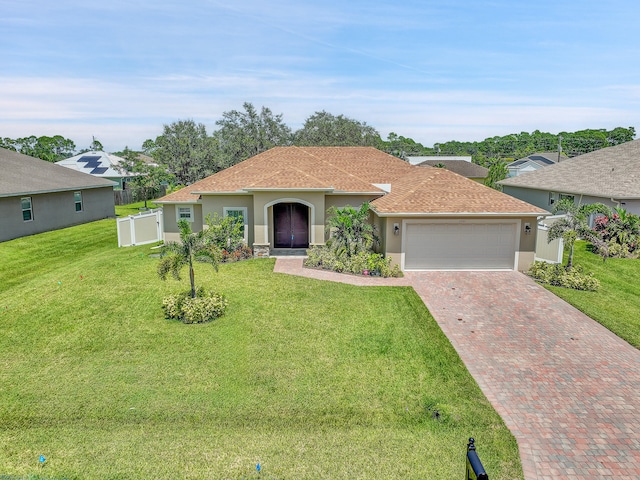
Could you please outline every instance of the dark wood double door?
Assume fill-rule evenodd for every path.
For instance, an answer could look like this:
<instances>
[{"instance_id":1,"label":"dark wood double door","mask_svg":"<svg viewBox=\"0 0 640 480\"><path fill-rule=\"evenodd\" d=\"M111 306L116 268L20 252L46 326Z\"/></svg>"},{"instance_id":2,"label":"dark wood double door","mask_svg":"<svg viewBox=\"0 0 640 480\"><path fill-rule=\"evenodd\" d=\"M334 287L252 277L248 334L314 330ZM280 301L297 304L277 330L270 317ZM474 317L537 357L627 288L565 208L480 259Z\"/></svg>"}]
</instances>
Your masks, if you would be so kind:
<instances>
[{"instance_id":1,"label":"dark wood double door","mask_svg":"<svg viewBox=\"0 0 640 480\"><path fill-rule=\"evenodd\" d=\"M274 248L308 248L309 244L309 208L304 205L296 203L281 203L273 206L274 229Z\"/></svg>"}]
</instances>

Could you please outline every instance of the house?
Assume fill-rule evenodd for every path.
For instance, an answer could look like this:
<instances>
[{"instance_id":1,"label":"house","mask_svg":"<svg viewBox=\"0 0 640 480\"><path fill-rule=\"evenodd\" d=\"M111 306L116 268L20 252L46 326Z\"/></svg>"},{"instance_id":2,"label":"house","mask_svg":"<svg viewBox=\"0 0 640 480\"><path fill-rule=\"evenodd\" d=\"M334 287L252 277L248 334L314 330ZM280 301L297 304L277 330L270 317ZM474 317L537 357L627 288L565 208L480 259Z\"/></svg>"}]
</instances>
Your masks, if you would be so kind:
<instances>
[{"instance_id":1,"label":"house","mask_svg":"<svg viewBox=\"0 0 640 480\"><path fill-rule=\"evenodd\" d=\"M71 169L82 172L101 178L115 182L118 189L125 189L128 181L134 174L125 171L121 171L121 166L124 159L115 155L100 151L92 151L76 155L67 159L56 162L59 165Z\"/></svg>"},{"instance_id":2,"label":"house","mask_svg":"<svg viewBox=\"0 0 640 480\"><path fill-rule=\"evenodd\" d=\"M523 158L507 164L508 173L507 176L508 178L517 176L521 174L531 172L547 166L552 165L567 158L565 155L559 156L558 152L549 152L545 153L535 153Z\"/></svg>"},{"instance_id":3,"label":"house","mask_svg":"<svg viewBox=\"0 0 640 480\"><path fill-rule=\"evenodd\" d=\"M640 139L628 142L571 158L527 174L499 181L505 193L542 208L552 210L555 203L562 198L571 198L579 204L603 203L612 207L621 207L634 214L640 214Z\"/></svg>"},{"instance_id":4,"label":"house","mask_svg":"<svg viewBox=\"0 0 640 480\"><path fill-rule=\"evenodd\" d=\"M108 180L64 168L49 162L8 150L0 148L0 227L0 242L16 238L115 216L113 188L114 183Z\"/></svg>"},{"instance_id":5,"label":"house","mask_svg":"<svg viewBox=\"0 0 640 480\"><path fill-rule=\"evenodd\" d=\"M439 155L435 156L407 156L406 159L411 165L416 165L427 162L431 162L440 163L446 161L458 161L463 162L472 163L472 156L454 156L446 155L442 156Z\"/></svg>"},{"instance_id":6,"label":"house","mask_svg":"<svg viewBox=\"0 0 640 480\"><path fill-rule=\"evenodd\" d=\"M489 171L488 168L475 164L470 161L462 160L454 160L435 157L435 159L426 160L416 164L419 166L424 167L433 167L444 168L477 182L484 183ZM413 157L416 158L424 158L422 157Z\"/></svg>"},{"instance_id":7,"label":"house","mask_svg":"<svg viewBox=\"0 0 640 480\"><path fill-rule=\"evenodd\" d=\"M328 207L358 206L369 201L372 210L371 221L376 225L380 241L379 251L389 257L403 269L527 269L534 257L537 218L549 213L445 169L419 167L370 147L275 147L157 200L164 207L164 232L166 240L179 240L177 221L185 219L191 222L195 231L202 229L208 214L242 216L244 223L245 240L258 256L268 256L272 249L295 249L324 244L328 237L326 226Z\"/></svg>"}]
</instances>

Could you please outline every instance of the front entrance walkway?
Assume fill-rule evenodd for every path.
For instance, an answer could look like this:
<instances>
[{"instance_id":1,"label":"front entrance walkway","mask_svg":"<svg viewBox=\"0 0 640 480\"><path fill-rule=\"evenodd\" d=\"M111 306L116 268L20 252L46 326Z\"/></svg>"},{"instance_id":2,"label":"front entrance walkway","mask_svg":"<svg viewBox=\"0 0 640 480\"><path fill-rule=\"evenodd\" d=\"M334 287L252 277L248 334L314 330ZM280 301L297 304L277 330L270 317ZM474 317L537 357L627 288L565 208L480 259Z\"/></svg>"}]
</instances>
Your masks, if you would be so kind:
<instances>
[{"instance_id":1,"label":"front entrance walkway","mask_svg":"<svg viewBox=\"0 0 640 480\"><path fill-rule=\"evenodd\" d=\"M421 297L479 385L517 439L526 480L591 478L640 479L640 352L524 275L517 272L409 272L401 279L384 279L335 274L302 268L302 259L278 259L275 271L361 285L411 285Z\"/></svg>"}]
</instances>

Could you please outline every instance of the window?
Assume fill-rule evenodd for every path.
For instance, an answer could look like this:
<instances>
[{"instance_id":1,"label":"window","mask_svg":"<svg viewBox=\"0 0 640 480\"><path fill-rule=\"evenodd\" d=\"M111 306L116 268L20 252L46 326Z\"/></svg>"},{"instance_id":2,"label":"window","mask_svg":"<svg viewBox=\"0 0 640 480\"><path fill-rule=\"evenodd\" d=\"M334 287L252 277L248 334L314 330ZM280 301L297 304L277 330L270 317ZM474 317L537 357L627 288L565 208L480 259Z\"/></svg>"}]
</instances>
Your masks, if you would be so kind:
<instances>
[{"instance_id":1,"label":"window","mask_svg":"<svg viewBox=\"0 0 640 480\"><path fill-rule=\"evenodd\" d=\"M181 220L186 220L189 222L193 222L194 218L193 205L187 206L176 206L176 212L177 222Z\"/></svg>"},{"instance_id":2,"label":"window","mask_svg":"<svg viewBox=\"0 0 640 480\"><path fill-rule=\"evenodd\" d=\"M556 193L554 192L549 192L549 205L553 205L555 203L556 199Z\"/></svg>"},{"instance_id":3,"label":"window","mask_svg":"<svg viewBox=\"0 0 640 480\"><path fill-rule=\"evenodd\" d=\"M33 213L32 202L31 197L25 197L21 198L21 204L23 220L25 222L34 220L33 219Z\"/></svg>"},{"instance_id":4,"label":"window","mask_svg":"<svg viewBox=\"0 0 640 480\"><path fill-rule=\"evenodd\" d=\"M82 212L83 210L82 195L82 193L78 191L79 192L74 192L75 211L78 212Z\"/></svg>"},{"instance_id":5,"label":"window","mask_svg":"<svg viewBox=\"0 0 640 480\"><path fill-rule=\"evenodd\" d=\"M570 201L573 203L575 203L575 199L574 195L562 194L559 195L559 200L565 200L565 199Z\"/></svg>"},{"instance_id":6,"label":"window","mask_svg":"<svg viewBox=\"0 0 640 480\"><path fill-rule=\"evenodd\" d=\"M223 207L223 213L225 217L233 217L242 222L242 230L245 243L248 243L248 235L247 212L247 207Z\"/></svg>"}]
</instances>

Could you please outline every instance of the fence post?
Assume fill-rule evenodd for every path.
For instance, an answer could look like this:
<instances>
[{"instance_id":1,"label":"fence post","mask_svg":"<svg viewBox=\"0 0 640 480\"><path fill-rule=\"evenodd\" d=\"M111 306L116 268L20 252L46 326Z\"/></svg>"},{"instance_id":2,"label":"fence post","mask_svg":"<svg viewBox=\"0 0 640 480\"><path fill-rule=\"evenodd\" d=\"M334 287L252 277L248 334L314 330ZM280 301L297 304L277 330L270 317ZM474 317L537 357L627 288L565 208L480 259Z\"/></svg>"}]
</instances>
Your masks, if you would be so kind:
<instances>
[{"instance_id":1,"label":"fence post","mask_svg":"<svg viewBox=\"0 0 640 480\"><path fill-rule=\"evenodd\" d=\"M469 438L469 442L467 446L467 452L466 469L465 480L488 480L489 478L477 454L474 441L475 442L474 438Z\"/></svg>"}]
</instances>

